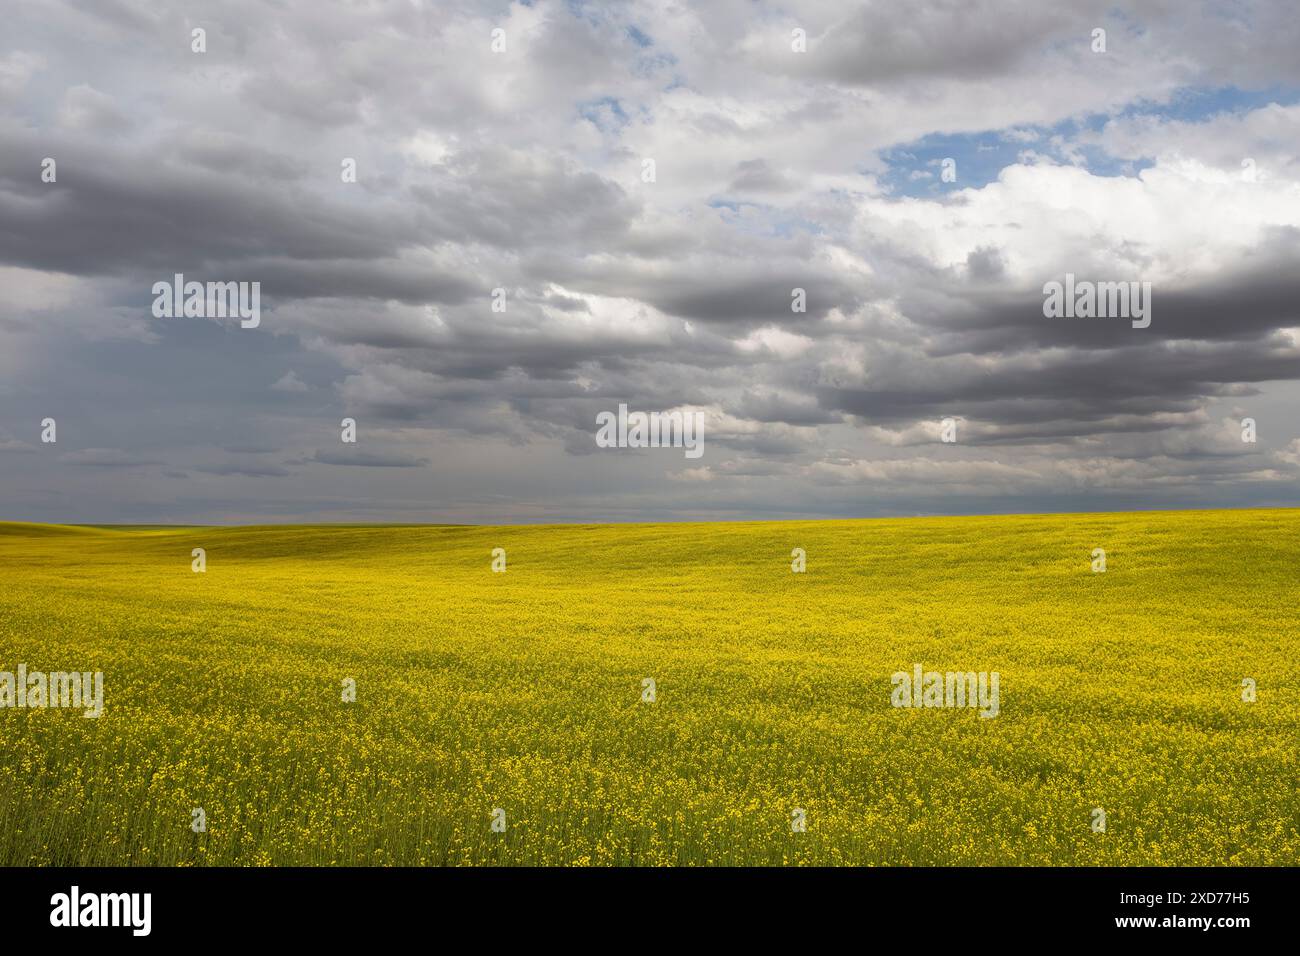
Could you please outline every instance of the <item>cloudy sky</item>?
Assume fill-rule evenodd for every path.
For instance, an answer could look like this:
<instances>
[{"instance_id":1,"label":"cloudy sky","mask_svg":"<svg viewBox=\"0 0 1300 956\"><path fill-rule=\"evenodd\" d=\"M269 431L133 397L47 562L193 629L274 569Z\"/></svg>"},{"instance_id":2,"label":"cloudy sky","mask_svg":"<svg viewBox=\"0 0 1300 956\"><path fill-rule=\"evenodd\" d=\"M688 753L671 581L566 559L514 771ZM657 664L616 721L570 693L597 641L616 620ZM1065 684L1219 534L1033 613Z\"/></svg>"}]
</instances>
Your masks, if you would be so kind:
<instances>
[{"instance_id":1,"label":"cloudy sky","mask_svg":"<svg viewBox=\"0 0 1300 956\"><path fill-rule=\"evenodd\" d=\"M560 2L0 0L0 518L68 522L454 521L491 522L810 517L1300 505L1300 22L1286 2L1040 2ZM624 403L634 410L695 410L704 415L704 454L596 447L596 415ZM1084 280L1151 282L1151 326L1139 330L1124 318L1045 318L1043 286L1069 272ZM154 317L152 286L179 272L192 280L261 282L262 321ZM341 442L342 418L357 420L357 443ZM944 417L957 421L957 442L939 440ZM42 419L55 418L57 442L41 442ZM1258 441L1242 442L1244 417L1256 419ZM806 290L806 312L791 311L794 288Z\"/></svg>"}]
</instances>

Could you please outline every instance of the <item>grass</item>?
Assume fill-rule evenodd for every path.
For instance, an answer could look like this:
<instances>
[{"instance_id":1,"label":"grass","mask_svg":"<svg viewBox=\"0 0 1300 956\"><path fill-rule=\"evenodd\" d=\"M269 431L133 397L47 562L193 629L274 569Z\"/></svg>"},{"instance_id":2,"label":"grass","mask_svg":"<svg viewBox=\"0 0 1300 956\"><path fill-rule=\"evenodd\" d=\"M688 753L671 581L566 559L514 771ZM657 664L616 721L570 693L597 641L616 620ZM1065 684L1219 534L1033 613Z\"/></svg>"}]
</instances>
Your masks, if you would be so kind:
<instances>
[{"instance_id":1,"label":"grass","mask_svg":"<svg viewBox=\"0 0 1300 956\"><path fill-rule=\"evenodd\" d=\"M1296 573L1300 563L1300 511L1233 511L850 521L515 527L94 528L0 523L0 669L103 671L106 711L97 721L70 710L0 709L0 865L488 864L1295 864L1300 861ZM891 708L891 674L917 663L930 670L999 671L1000 716L985 720L972 710ZM791 549L807 550L807 573L791 573ZM1107 573L1091 572L1091 551L1106 548ZM489 570L495 547L507 550L507 573ZM190 571L194 547L206 549L207 572ZM1258 701L1242 702L1241 681L1258 681ZM1094 807L1106 811L1106 833L1090 829ZM343 679L356 679L357 702L342 701ZM207 832L191 832L193 809L205 810ZM791 832L794 809L806 811L807 832ZM641 702L644 677L655 679L656 701ZM492 810L505 810L506 832L492 832Z\"/></svg>"}]
</instances>

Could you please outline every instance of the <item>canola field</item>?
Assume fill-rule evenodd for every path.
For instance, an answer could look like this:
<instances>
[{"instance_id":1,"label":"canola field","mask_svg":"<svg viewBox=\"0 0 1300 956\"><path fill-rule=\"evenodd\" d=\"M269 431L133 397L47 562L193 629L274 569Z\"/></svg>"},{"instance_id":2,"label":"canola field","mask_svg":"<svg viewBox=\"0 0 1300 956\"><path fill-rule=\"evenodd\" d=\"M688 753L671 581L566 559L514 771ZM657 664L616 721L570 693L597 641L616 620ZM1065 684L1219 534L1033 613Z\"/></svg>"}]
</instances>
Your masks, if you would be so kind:
<instances>
[{"instance_id":1,"label":"canola field","mask_svg":"<svg viewBox=\"0 0 1300 956\"><path fill-rule=\"evenodd\" d=\"M1279 510L834 521L507 527L279 526L236 528L103 528L0 524L0 671L102 671L105 712L94 720L73 709L0 707L0 865L1018 865L1300 864L1297 752L1300 747L1300 512ZM891 674L924 669L999 673L1000 710L991 720L971 709L891 707ZM793 549L806 551L806 572L792 572ZM192 571L192 549L206 551L206 571ZM506 572L492 572L494 548L505 549ZM1106 571L1093 572L1095 548L1106 549Z\"/></svg>"}]
</instances>

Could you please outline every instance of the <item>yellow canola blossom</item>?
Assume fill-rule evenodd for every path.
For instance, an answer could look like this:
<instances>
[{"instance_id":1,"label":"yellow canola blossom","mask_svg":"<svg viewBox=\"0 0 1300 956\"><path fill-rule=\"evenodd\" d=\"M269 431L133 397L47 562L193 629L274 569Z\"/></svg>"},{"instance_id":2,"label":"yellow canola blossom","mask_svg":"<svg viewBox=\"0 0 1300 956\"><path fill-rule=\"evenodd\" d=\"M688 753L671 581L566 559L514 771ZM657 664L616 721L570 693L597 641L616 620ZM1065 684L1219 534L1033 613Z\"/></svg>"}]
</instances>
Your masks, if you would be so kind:
<instances>
[{"instance_id":1,"label":"yellow canola blossom","mask_svg":"<svg viewBox=\"0 0 1300 956\"><path fill-rule=\"evenodd\" d=\"M0 670L103 672L105 713L0 706L0 865L1162 865L1296 865L1300 859L1297 771L1300 512L1281 510L798 522L522 527L302 527L123 529L0 524ZM919 665L926 671L998 673L1000 702L992 720L969 708L892 706L892 678ZM791 571L794 548L806 552L806 572ZM194 548L205 549L206 571L192 571ZM492 571L494 548L506 552L505 573Z\"/></svg>"}]
</instances>

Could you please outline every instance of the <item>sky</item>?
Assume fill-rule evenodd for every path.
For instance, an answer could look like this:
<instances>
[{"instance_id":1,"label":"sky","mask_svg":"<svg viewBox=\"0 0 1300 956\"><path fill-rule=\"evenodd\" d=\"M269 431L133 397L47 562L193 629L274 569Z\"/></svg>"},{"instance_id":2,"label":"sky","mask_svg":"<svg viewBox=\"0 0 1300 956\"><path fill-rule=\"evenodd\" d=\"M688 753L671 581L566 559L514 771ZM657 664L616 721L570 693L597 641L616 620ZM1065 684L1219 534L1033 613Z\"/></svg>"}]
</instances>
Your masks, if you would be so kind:
<instances>
[{"instance_id":1,"label":"sky","mask_svg":"<svg viewBox=\"0 0 1300 956\"><path fill-rule=\"evenodd\" d=\"M0 1L0 520L107 523L671 521L1300 506L1300 20L1285 2L737 2L143 2L137 0ZM1150 283L1150 325L1119 315L1046 317L1044 286L1069 274L1088 282ZM597 416L620 408L699 415L704 450L598 446ZM155 282L259 282L261 319L155 316Z\"/></svg>"}]
</instances>

